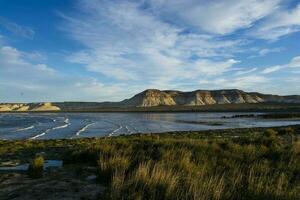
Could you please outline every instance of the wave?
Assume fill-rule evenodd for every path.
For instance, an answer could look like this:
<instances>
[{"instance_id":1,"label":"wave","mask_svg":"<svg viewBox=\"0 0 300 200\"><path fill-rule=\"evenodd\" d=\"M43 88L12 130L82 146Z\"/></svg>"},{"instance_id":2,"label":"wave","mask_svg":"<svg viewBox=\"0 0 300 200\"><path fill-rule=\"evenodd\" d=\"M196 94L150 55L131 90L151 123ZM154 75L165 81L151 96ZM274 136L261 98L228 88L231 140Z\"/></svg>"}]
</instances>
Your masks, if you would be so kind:
<instances>
[{"instance_id":1,"label":"wave","mask_svg":"<svg viewBox=\"0 0 300 200\"><path fill-rule=\"evenodd\" d=\"M133 133L129 128L128 126L125 126L125 128L127 132L127 133L132 134Z\"/></svg>"},{"instance_id":2,"label":"wave","mask_svg":"<svg viewBox=\"0 0 300 200\"><path fill-rule=\"evenodd\" d=\"M33 128L36 126L32 125L31 126L23 128L17 129L16 132L21 131L33 129Z\"/></svg>"},{"instance_id":3,"label":"wave","mask_svg":"<svg viewBox=\"0 0 300 200\"><path fill-rule=\"evenodd\" d=\"M51 130L53 129L51 128L49 129L48 129L45 131L37 135L30 138L28 139L33 140L44 135Z\"/></svg>"},{"instance_id":4,"label":"wave","mask_svg":"<svg viewBox=\"0 0 300 200\"><path fill-rule=\"evenodd\" d=\"M47 133L52 130L55 130L65 128L69 126L70 125L72 124L68 122L70 121L69 120L67 117L66 120L64 122L65 124L63 125L50 128L43 132L37 135L30 138L31 139L35 139L39 137L43 136Z\"/></svg>"},{"instance_id":5,"label":"wave","mask_svg":"<svg viewBox=\"0 0 300 200\"><path fill-rule=\"evenodd\" d=\"M53 130L60 129L68 127L70 124L70 123L66 124L65 124L61 126L58 126L51 129Z\"/></svg>"},{"instance_id":6,"label":"wave","mask_svg":"<svg viewBox=\"0 0 300 200\"><path fill-rule=\"evenodd\" d=\"M69 118L66 118L64 121L64 123L69 124Z\"/></svg>"},{"instance_id":7,"label":"wave","mask_svg":"<svg viewBox=\"0 0 300 200\"><path fill-rule=\"evenodd\" d=\"M81 129L77 131L75 135L78 136L80 135L80 133L84 132L88 127L96 123L97 122L93 122L93 123L88 124Z\"/></svg>"},{"instance_id":8,"label":"wave","mask_svg":"<svg viewBox=\"0 0 300 200\"><path fill-rule=\"evenodd\" d=\"M116 129L110 133L109 133L108 137L110 137L114 135L115 133L123 128L123 126L119 125L119 128Z\"/></svg>"},{"instance_id":9,"label":"wave","mask_svg":"<svg viewBox=\"0 0 300 200\"><path fill-rule=\"evenodd\" d=\"M68 118L67 117L64 121L65 124L63 125L52 128L52 130L60 129L68 127L68 126L72 124L70 123Z\"/></svg>"}]
</instances>

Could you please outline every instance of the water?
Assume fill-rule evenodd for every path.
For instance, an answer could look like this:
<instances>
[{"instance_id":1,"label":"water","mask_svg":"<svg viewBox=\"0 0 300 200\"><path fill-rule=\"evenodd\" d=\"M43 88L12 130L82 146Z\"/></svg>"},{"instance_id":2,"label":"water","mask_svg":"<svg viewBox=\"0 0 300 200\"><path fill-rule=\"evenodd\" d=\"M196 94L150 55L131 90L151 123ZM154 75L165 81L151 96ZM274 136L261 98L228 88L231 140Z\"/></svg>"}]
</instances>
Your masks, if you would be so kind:
<instances>
[{"instance_id":1,"label":"water","mask_svg":"<svg viewBox=\"0 0 300 200\"><path fill-rule=\"evenodd\" d=\"M123 134L160 132L177 131L187 131L234 128L259 127L266 127L292 125L300 124L300 120L290 119L273 119L251 118L221 118L224 116L228 117L240 114L262 114L260 113L2 113L0 116L0 139L5 139L9 140L16 139L54 139L69 138L92 137L113 136Z\"/></svg>"},{"instance_id":2,"label":"water","mask_svg":"<svg viewBox=\"0 0 300 200\"><path fill-rule=\"evenodd\" d=\"M0 167L0 171L27 171L29 167L29 163L23 163L25 164L21 164L14 166L12 166ZM52 167L58 168L62 167L63 163L63 161L61 160L45 160L44 163L43 169L46 170L49 168L54 168Z\"/></svg>"}]
</instances>

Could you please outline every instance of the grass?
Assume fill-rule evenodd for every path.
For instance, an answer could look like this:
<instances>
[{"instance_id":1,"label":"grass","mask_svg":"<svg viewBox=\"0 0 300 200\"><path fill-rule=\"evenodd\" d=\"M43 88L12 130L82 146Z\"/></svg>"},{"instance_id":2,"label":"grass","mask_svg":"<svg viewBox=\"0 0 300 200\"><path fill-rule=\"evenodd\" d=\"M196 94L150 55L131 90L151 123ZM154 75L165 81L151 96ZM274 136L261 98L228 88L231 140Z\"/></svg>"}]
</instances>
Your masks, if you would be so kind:
<instances>
[{"instance_id":1,"label":"grass","mask_svg":"<svg viewBox=\"0 0 300 200\"><path fill-rule=\"evenodd\" d=\"M44 160L43 156L39 155L40 156L37 156L33 159L31 160L28 170L28 175L32 178L41 178L43 175Z\"/></svg>"},{"instance_id":2,"label":"grass","mask_svg":"<svg viewBox=\"0 0 300 200\"><path fill-rule=\"evenodd\" d=\"M184 199L215 200L229 200L233 199L240 200L266 199L275 200L294 200L299 199L300 189L300 140L296 139L300 136L300 128L296 126L287 128L263 129L248 129L224 130L203 132L167 133L158 135L154 134L123 136L107 138L66 140L28 141L16 142L2 141L0 147L0 159L7 158L8 154L11 158L28 158L40 151L44 151L46 156L57 159L64 159L64 164L80 164L93 165L97 167L98 181L106 186L105 199Z\"/></svg>"}]
</instances>

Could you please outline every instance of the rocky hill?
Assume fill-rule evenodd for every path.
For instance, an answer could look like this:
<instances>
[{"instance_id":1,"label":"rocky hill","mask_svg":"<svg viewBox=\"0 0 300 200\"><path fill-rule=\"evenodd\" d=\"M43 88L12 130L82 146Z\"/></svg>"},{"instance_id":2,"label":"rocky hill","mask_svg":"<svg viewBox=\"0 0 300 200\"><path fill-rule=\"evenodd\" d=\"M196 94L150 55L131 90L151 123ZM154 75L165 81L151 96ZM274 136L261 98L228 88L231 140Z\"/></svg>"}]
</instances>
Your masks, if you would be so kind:
<instances>
[{"instance_id":1,"label":"rocky hill","mask_svg":"<svg viewBox=\"0 0 300 200\"><path fill-rule=\"evenodd\" d=\"M180 110L180 108L186 106L198 108L205 105L237 105L250 104L252 105L258 103L262 104L267 103L296 104L300 104L300 95L283 96L257 93L253 92L251 93L236 89L226 90L198 90L190 92L186 92L170 90L165 90L163 91L155 89L148 89L136 95L129 99L126 99L120 102L63 102L41 103L0 103L0 112L9 112L46 111L76 111L80 112L89 111L136 111L132 108L142 109L143 112L159 106L166 106L169 108L175 108Z\"/></svg>"},{"instance_id":2,"label":"rocky hill","mask_svg":"<svg viewBox=\"0 0 300 200\"><path fill-rule=\"evenodd\" d=\"M267 94L255 93L250 93L235 89L225 90L198 90L190 92L175 91L169 90L162 91L154 89L148 89L132 97L121 102L122 106L148 107L157 106L196 106L218 104L231 104L254 103L300 103L300 95L285 96L271 95Z\"/></svg>"},{"instance_id":3,"label":"rocky hill","mask_svg":"<svg viewBox=\"0 0 300 200\"><path fill-rule=\"evenodd\" d=\"M60 111L61 109L57 106L56 106L51 103L2 103L4 104L0 104L0 112L5 112L14 111L18 112L35 111Z\"/></svg>"}]
</instances>

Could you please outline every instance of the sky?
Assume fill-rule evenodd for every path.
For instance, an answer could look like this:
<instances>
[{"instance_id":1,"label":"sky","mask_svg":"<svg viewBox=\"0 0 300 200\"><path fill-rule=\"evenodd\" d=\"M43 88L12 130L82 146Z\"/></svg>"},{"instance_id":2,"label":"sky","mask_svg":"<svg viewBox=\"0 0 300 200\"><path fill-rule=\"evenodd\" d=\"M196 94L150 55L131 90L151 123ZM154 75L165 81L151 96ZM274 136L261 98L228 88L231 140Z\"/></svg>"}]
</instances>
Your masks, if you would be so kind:
<instances>
[{"instance_id":1,"label":"sky","mask_svg":"<svg viewBox=\"0 0 300 200\"><path fill-rule=\"evenodd\" d=\"M0 0L0 102L84 101L118 101L149 88L189 91L200 89L229 89L236 88L249 92L253 91L283 95L300 94L300 0L165 0L25 0Z\"/></svg>"}]
</instances>

